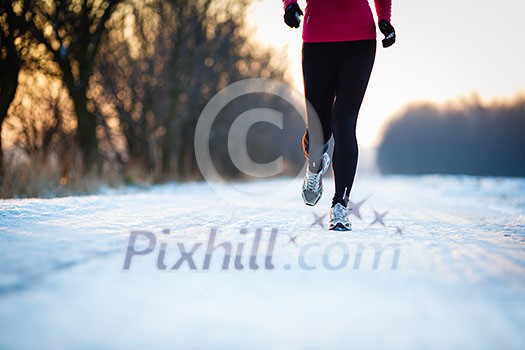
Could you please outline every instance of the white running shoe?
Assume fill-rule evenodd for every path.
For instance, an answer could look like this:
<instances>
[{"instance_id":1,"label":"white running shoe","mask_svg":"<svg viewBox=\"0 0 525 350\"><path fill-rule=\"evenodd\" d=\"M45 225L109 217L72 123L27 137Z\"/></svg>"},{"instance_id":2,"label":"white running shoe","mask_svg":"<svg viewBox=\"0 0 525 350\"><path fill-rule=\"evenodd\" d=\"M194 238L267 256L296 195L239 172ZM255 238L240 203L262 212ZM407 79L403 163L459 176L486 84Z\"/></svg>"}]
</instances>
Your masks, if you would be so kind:
<instances>
[{"instance_id":1,"label":"white running shoe","mask_svg":"<svg viewBox=\"0 0 525 350\"><path fill-rule=\"evenodd\" d=\"M319 172L315 173L311 172L308 166L307 167L302 187L302 196L305 204L310 206L314 206L318 202L322 195L323 191L322 177L327 171L329 167L330 163L330 157L328 153L324 153L322 159L322 163Z\"/></svg>"},{"instance_id":2,"label":"white running shoe","mask_svg":"<svg viewBox=\"0 0 525 350\"><path fill-rule=\"evenodd\" d=\"M338 203L333 207L331 208L330 213L329 230L342 231L351 231L351 224L348 219L347 210L342 204Z\"/></svg>"}]
</instances>

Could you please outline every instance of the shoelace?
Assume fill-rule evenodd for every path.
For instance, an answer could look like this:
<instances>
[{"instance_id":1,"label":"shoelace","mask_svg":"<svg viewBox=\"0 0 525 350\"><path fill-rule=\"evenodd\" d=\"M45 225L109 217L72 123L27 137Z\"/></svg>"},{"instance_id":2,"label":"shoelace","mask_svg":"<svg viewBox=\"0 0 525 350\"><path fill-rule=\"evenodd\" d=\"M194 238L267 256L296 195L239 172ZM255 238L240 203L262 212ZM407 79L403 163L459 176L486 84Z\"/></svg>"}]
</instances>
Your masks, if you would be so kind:
<instances>
[{"instance_id":1,"label":"shoelace","mask_svg":"<svg viewBox=\"0 0 525 350\"><path fill-rule=\"evenodd\" d=\"M322 165L318 173L312 173L309 169L307 170L306 181L307 190L316 192L319 191L321 183L321 179L322 175L326 172L327 168L327 166L329 163L329 158L327 154L326 152L323 156L322 161Z\"/></svg>"},{"instance_id":2,"label":"shoelace","mask_svg":"<svg viewBox=\"0 0 525 350\"><path fill-rule=\"evenodd\" d=\"M307 189L310 191L317 191L319 190L320 184L321 173L315 174L317 173L312 173L308 171L307 180Z\"/></svg>"},{"instance_id":3,"label":"shoelace","mask_svg":"<svg viewBox=\"0 0 525 350\"><path fill-rule=\"evenodd\" d=\"M339 205L337 205L334 207L333 214L334 219L341 220L345 220L347 219L347 215L346 210L343 206Z\"/></svg>"}]
</instances>

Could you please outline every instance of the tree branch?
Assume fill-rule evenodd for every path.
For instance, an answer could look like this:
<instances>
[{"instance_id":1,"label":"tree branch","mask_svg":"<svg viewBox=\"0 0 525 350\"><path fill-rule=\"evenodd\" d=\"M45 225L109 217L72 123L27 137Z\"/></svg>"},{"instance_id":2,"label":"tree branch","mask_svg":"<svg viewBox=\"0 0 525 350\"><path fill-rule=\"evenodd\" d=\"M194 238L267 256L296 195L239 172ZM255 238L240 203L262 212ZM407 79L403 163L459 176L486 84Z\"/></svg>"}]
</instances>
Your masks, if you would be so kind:
<instances>
[{"instance_id":1,"label":"tree branch","mask_svg":"<svg viewBox=\"0 0 525 350\"><path fill-rule=\"evenodd\" d=\"M87 57L88 61L93 62L96 54L98 50L100 43L105 24L111 16L116 6L123 1L121 0L111 0L108 5L108 6L105 10L103 15L99 21L96 28L94 33L93 33L91 42L89 43L87 53Z\"/></svg>"}]
</instances>

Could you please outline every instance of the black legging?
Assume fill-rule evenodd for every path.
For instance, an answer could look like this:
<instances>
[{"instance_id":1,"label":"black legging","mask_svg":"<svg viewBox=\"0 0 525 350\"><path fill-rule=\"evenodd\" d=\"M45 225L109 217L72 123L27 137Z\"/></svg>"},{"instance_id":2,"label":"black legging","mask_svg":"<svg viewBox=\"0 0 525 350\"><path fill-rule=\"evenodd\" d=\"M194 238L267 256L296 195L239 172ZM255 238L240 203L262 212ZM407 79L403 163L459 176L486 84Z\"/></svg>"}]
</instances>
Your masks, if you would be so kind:
<instances>
[{"instance_id":1,"label":"black legging","mask_svg":"<svg viewBox=\"0 0 525 350\"><path fill-rule=\"evenodd\" d=\"M317 160L327 148L329 139L333 135L335 143L332 164L335 181L335 192L332 202L332 206L339 202L346 207L354 179L358 157L358 146L355 132L358 114L368 83L374 63L376 50L376 40L364 40L360 41L311 43L303 43L303 54L302 58L305 96L317 113L322 128L324 145L320 145L315 149L309 148L308 130L303 138L303 149L307 157L312 161Z\"/></svg>"}]
</instances>

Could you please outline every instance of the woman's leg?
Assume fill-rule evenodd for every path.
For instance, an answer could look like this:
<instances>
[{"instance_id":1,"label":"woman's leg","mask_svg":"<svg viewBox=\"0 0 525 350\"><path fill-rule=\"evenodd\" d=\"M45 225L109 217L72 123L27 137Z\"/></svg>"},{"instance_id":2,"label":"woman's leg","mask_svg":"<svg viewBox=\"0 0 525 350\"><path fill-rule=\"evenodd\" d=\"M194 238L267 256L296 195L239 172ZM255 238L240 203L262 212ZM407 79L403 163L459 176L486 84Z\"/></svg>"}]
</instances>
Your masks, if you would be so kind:
<instances>
[{"instance_id":1,"label":"woman's leg","mask_svg":"<svg viewBox=\"0 0 525 350\"><path fill-rule=\"evenodd\" d=\"M375 60L376 40L364 40L346 43L346 49L338 67L338 76L336 94L332 122L332 131L335 143L332 165L335 181L335 192L332 202L332 206L339 202L346 207L355 176L358 158L358 146L355 132L358 115L365 93Z\"/></svg>"},{"instance_id":2,"label":"woman's leg","mask_svg":"<svg viewBox=\"0 0 525 350\"><path fill-rule=\"evenodd\" d=\"M337 77L338 73L337 64L339 56L338 51L341 43L303 43L302 60L305 96L307 100L312 106L316 113L322 128L322 144L316 144L313 137L309 139L309 131L307 130L303 138L303 150L306 158L313 162L319 160L327 149L327 145L332 133L332 112L337 85ZM309 120L310 127L316 124L311 121L314 116L311 110L307 110L307 116ZM316 132L316 130L310 130L310 132ZM320 166L320 161L316 163Z\"/></svg>"}]
</instances>

